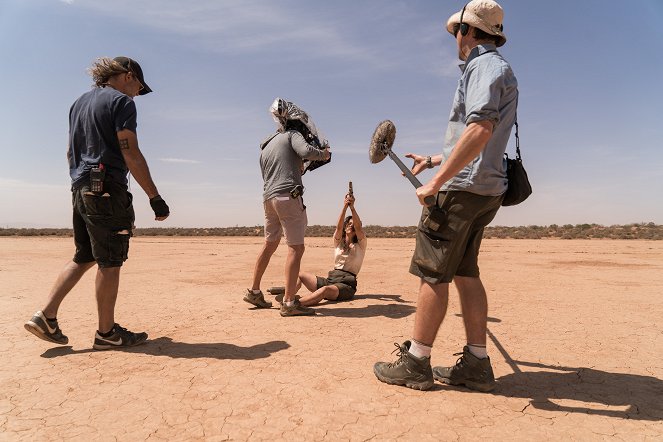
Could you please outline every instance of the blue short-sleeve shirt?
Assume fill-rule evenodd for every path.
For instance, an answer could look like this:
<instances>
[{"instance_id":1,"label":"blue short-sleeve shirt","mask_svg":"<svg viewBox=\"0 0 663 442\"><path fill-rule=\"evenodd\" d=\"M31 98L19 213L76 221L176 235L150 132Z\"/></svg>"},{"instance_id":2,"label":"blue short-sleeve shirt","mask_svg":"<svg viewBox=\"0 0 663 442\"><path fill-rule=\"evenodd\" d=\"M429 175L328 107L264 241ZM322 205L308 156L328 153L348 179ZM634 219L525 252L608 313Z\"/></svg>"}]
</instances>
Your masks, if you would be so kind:
<instances>
[{"instance_id":1,"label":"blue short-sleeve shirt","mask_svg":"<svg viewBox=\"0 0 663 442\"><path fill-rule=\"evenodd\" d=\"M445 137L445 145L443 149L443 160L448 159L457 142L468 124L479 121L490 121L493 125L493 133L483 151L454 177L443 185L441 190L460 190L488 196L496 196L505 192L507 184L504 154L516 116L518 94L517 81L510 66L497 51L495 45L486 44L475 47L470 53L465 63L461 65L462 74L457 87Z\"/></svg>"},{"instance_id":2,"label":"blue short-sleeve shirt","mask_svg":"<svg viewBox=\"0 0 663 442\"><path fill-rule=\"evenodd\" d=\"M130 97L110 87L103 87L90 90L77 99L71 107L69 117L69 150L68 154L70 174L72 182L72 188L77 188L84 184L89 182L89 172L91 168L99 164L103 164L106 170L106 178L127 185L128 169L120 149L117 132L126 129L135 133L137 126L137 116L135 103Z\"/></svg>"}]
</instances>

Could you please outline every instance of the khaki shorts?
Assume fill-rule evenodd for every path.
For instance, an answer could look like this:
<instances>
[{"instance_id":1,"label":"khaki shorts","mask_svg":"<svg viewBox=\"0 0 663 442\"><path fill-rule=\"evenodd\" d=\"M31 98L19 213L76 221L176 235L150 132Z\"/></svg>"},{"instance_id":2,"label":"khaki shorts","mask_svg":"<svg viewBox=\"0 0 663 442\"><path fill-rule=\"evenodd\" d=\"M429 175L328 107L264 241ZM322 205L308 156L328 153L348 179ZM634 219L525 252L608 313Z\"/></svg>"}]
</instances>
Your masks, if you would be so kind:
<instances>
[{"instance_id":1,"label":"khaki shorts","mask_svg":"<svg viewBox=\"0 0 663 442\"><path fill-rule=\"evenodd\" d=\"M284 233L287 245L299 245L304 244L304 240L307 223L307 219L306 208L301 197L293 199L288 193L276 195L276 196L264 202L265 224L265 241L270 242L278 242Z\"/></svg>"},{"instance_id":2,"label":"khaki shorts","mask_svg":"<svg viewBox=\"0 0 663 442\"><path fill-rule=\"evenodd\" d=\"M424 221L430 211L427 207L423 209L421 218L416 235L416 245L409 272L419 277L431 284L450 283L454 276L479 277L478 256L484 229L493 219L501 205L503 195L495 196L485 196L459 191L439 192L436 206L446 212L446 219L436 231L424 226Z\"/></svg>"}]
</instances>

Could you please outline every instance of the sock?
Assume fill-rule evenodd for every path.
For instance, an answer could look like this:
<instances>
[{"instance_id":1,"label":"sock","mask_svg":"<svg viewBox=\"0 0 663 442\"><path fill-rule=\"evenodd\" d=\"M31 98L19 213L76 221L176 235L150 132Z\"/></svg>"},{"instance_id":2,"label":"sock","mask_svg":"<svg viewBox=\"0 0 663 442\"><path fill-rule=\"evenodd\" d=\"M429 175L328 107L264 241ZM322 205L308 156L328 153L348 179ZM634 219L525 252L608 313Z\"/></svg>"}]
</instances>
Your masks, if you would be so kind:
<instances>
[{"instance_id":1,"label":"sock","mask_svg":"<svg viewBox=\"0 0 663 442\"><path fill-rule=\"evenodd\" d=\"M484 345L467 344L468 347L470 352L471 353L475 356L480 359L484 359L487 357L487 353L486 346Z\"/></svg>"},{"instance_id":2,"label":"sock","mask_svg":"<svg viewBox=\"0 0 663 442\"><path fill-rule=\"evenodd\" d=\"M411 344L409 349L409 353L418 358L430 357L432 347L424 344L412 339Z\"/></svg>"},{"instance_id":3,"label":"sock","mask_svg":"<svg viewBox=\"0 0 663 442\"><path fill-rule=\"evenodd\" d=\"M284 303L287 307L291 307L295 305L295 301L294 300L292 301L285 301Z\"/></svg>"},{"instance_id":4,"label":"sock","mask_svg":"<svg viewBox=\"0 0 663 442\"><path fill-rule=\"evenodd\" d=\"M256 295L260 294L261 292L261 290L259 289L257 290L252 290L252 293Z\"/></svg>"},{"instance_id":5,"label":"sock","mask_svg":"<svg viewBox=\"0 0 663 442\"><path fill-rule=\"evenodd\" d=\"M105 333L100 333L102 332L98 331L99 335L105 338L110 337L114 332L114 327L115 329L114 325L109 331Z\"/></svg>"}]
</instances>

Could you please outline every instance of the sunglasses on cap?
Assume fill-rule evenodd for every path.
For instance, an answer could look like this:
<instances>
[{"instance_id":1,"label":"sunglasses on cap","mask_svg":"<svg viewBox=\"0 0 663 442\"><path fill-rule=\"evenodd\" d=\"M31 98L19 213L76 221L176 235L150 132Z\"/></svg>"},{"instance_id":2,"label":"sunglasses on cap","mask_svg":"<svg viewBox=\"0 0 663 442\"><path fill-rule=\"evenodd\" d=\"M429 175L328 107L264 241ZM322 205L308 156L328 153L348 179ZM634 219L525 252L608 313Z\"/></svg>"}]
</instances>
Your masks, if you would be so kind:
<instances>
[{"instance_id":1,"label":"sunglasses on cap","mask_svg":"<svg viewBox=\"0 0 663 442\"><path fill-rule=\"evenodd\" d=\"M142 70L140 66L136 61L124 56L116 57L113 60L120 64L120 65L126 73L131 73L136 79L139 83L141 87L139 90L139 95L143 95L152 92L152 89L145 83Z\"/></svg>"},{"instance_id":2,"label":"sunglasses on cap","mask_svg":"<svg viewBox=\"0 0 663 442\"><path fill-rule=\"evenodd\" d=\"M129 59L126 66L127 72L127 73L131 73L138 83L139 81L140 87L139 91L143 90L145 88L141 81L140 81L139 77L137 73L132 67L131 65L132 61L133 60Z\"/></svg>"}]
</instances>

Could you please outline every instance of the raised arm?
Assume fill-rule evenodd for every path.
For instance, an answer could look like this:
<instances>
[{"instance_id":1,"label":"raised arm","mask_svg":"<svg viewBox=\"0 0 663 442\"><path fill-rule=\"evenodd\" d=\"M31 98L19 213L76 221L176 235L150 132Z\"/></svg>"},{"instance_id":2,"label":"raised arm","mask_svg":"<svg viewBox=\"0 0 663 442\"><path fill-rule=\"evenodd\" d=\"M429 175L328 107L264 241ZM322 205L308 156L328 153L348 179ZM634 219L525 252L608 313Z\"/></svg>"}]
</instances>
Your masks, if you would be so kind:
<instances>
[{"instance_id":1,"label":"raised arm","mask_svg":"<svg viewBox=\"0 0 663 442\"><path fill-rule=\"evenodd\" d=\"M304 138L300 133L296 131L292 131L291 144L293 150L297 153L299 157L303 159L314 160L326 160L330 157L329 147L322 150L318 149L313 146L309 145Z\"/></svg>"},{"instance_id":2,"label":"raised arm","mask_svg":"<svg viewBox=\"0 0 663 442\"><path fill-rule=\"evenodd\" d=\"M160 221L165 219L169 216L169 211L168 207L160 196L155 184L153 181L146 161L138 146L138 142L136 134L128 129L125 129L117 132L118 139L123 156L129 170L137 182L145 192L150 200L150 203L155 213L155 219Z\"/></svg>"},{"instance_id":3,"label":"raised arm","mask_svg":"<svg viewBox=\"0 0 663 442\"><path fill-rule=\"evenodd\" d=\"M346 212L349 205L347 195L346 196L345 201L337 223L336 229L334 233L334 239L335 243L340 242L344 234L343 227Z\"/></svg>"},{"instance_id":4,"label":"raised arm","mask_svg":"<svg viewBox=\"0 0 663 442\"><path fill-rule=\"evenodd\" d=\"M361 220L354 206L355 199L353 196L349 196L349 207L351 211L353 219L353 224L356 236L358 241L360 241L367 237L363 229ZM346 202L348 199L346 196Z\"/></svg>"}]
</instances>

